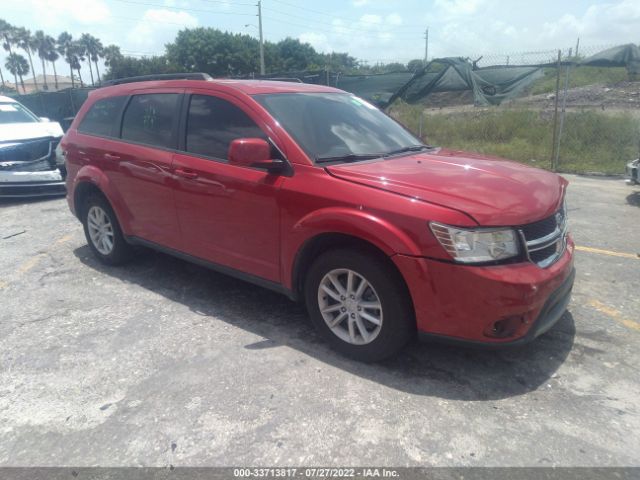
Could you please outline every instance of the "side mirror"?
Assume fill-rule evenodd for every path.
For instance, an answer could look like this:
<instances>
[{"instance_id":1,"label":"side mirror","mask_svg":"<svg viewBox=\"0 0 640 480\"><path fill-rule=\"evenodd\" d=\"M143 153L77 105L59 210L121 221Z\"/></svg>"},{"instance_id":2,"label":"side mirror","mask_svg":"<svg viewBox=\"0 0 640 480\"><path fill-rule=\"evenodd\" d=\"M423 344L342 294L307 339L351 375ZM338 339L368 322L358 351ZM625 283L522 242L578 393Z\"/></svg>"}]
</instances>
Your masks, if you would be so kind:
<instances>
[{"instance_id":1,"label":"side mirror","mask_svg":"<svg viewBox=\"0 0 640 480\"><path fill-rule=\"evenodd\" d=\"M39 121L42 122L50 122L51 120L47 117L39 117Z\"/></svg>"},{"instance_id":2,"label":"side mirror","mask_svg":"<svg viewBox=\"0 0 640 480\"><path fill-rule=\"evenodd\" d=\"M244 167L248 167L265 169L270 173L278 173L285 169L287 163L279 159L271 159L271 148L266 140L259 138L240 138L232 141L229 147L228 154L229 164Z\"/></svg>"}]
</instances>

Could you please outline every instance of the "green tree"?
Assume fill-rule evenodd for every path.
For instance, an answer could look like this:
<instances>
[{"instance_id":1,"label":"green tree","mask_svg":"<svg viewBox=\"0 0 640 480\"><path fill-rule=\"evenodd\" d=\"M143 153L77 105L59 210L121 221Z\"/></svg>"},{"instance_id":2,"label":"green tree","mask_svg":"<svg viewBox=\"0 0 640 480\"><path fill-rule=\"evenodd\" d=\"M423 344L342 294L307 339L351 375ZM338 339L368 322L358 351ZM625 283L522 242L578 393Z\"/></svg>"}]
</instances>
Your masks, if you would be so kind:
<instances>
[{"instance_id":1,"label":"green tree","mask_svg":"<svg viewBox=\"0 0 640 480\"><path fill-rule=\"evenodd\" d=\"M2 45L4 50L8 52L10 56L13 54L12 47L16 42L15 35L15 27L4 20L0 18L0 37L2 41ZM14 86L17 92L17 84L18 82L16 73L14 73Z\"/></svg>"},{"instance_id":2,"label":"green tree","mask_svg":"<svg viewBox=\"0 0 640 480\"><path fill-rule=\"evenodd\" d=\"M169 63L178 67L183 71L193 72L194 71L205 72L215 76L222 76L243 74L258 71L258 41L249 35L233 34L211 28L182 29L178 34L174 42L166 45L166 56Z\"/></svg>"},{"instance_id":3,"label":"green tree","mask_svg":"<svg viewBox=\"0 0 640 480\"><path fill-rule=\"evenodd\" d=\"M78 43L83 52L86 57L89 66L92 86L96 84L95 83L93 73L92 62L95 58L96 66L95 64L97 70L97 64L98 56L100 52L102 46L97 38L89 34L83 33Z\"/></svg>"},{"instance_id":4,"label":"green tree","mask_svg":"<svg viewBox=\"0 0 640 480\"><path fill-rule=\"evenodd\" d=\"M313 70L323 68L323 60L321 55L317 53L313 47L309 44L300 42L299 40L288 37L276 44L276 47L279 59L279 70L283 72L297 71L310 69Z\"/></svg>"},{"instance_id":5,"label":"green tree","mask_svg":"<svg viewBox=\"0 0 640 480\"><path fill-rule=\"evenodd\" d=\"M100 74L98 66L98 60L103 57L103 52L104 48L101 42L98 38L86 33L81 36L81 41L83 44L89 61L90 71L92 75L92 85L93 83L93 74L91 70L91 62L93 62L95 67L98 82L100 82Z\"/></svg>"},{"instance_id":6,"label":"green tree","mask_svg":"<svg viewBox=\"0 0 640 480\"><path fill-rule=\"evenodd\" d=\"M32 49L34 46L34 41L31 35L31 32L23 27L21 27L16 29L16 33L15 34L17 42L18 47L22 49L27 55L31 71L33 75L33 81L36 92L39 90L38 83L37 83L35 70L33 64L32 53Z\"/></svg>"},{"instance_id":7,"label":"green tree","mask_svg":"<svg viewBox=\"0 0 640 480\"><path fill-rule=\"evenodd\" d=\"M407 63L406 69L411 72L416 72L423 68L425 62L421 59L413 59Z\"/></svg>"},{"instance_id":8,"label":"green tree","mask_svg":"<svg viewBox=\"0 0 640 480\"><path fill-rule=\"evenodd\" d=\"M55 62L61 57L56 49L56 43L54 38L47 36L50 42L50 45L45 59L51 62L54 74L55 89L58 90L58 79L56 67Z\"/></svg>"},{"instance_id":9,"label":"green tree","mask_svg":"<svg viewBox=\"0 0 640 480\"><path fill-rule=\"evenodd\" d=\"M345 53L339 53L334 52L327 54L321 54L322 60L322 64L328 69L335 72L351 73L358 69L359 65L357 59Z\"/></svg>"},{"instance_id":10,"label":"green tree","mask_svg":"<svg viewBox=\"0 0 640 480\"><path fill-rule=\"evenodd\" d=\"M80 83L80 86L83 87L84 85L81 72L82 62L86 60L86 50L83 44L79 41L73 41L71 47L73 67L77 70Z\"/></svg>"},{"instance_id":11,"label":"green tree","mask_svg":"<svg viewBox=\"0 0 640 480\"><path fill-rule=\"evenodd\" d=\"M72 83L72 87L75 88L75 84L74 75L73 71L78 63L77 59L74 52L74 44L72 35L65 31L60 34L57 39L57 51L64 60L69 64L70 70L70 74Z\"/></svg>"},{"instance_id":12,"label":"green tree","mask_svg":"<svg viewBox=\"0 0 640 480\"><path fill-rule=\"evenodd\" d=\"M109 62L109 70L102 76L105 80L128 77L146 75L165 73L174 73L182 71L176 66L171 64L168 60L166 56L159 56L136 58L128 56L119 56Z\"/></svg>"},{"instance_id":13,"label":"green tree","mask_svg":"<svg viewBox=\"0 0 640 480\"><path fill-rule=\"evenodd\" d=\"M103 48L102 55L104 59L105 67L110 68L120 60L124 57L122 54L119 47L115 45L109 45Z\"/></svg>"},{"instance_id":14,"label":"green tree","mask_svg":"<svg viewBox=\"0 0 640 480\"><path fill-rule=\"evenodd\" d=\"M13 75L19 77L23 92L26 93L23 77L29 73L29 65L26 59L21 55L14 53L10 53L6 61L5 66Z\"/></svg>"},{"instance_id":15,"label":"green tree","mask_svg":"<svg viewBox=\"0 0 640 480\"><path fill-rule=\"evenodd\" d=\"M43 77L44 89L48 90L47 76L46 69L46 63L51 50L54 48L53 41L52 37L45 34L42 30L39 30L34 33L33 38L33 43L34 49L41 61L43 73Z\"/></svg>"}]
</instances>

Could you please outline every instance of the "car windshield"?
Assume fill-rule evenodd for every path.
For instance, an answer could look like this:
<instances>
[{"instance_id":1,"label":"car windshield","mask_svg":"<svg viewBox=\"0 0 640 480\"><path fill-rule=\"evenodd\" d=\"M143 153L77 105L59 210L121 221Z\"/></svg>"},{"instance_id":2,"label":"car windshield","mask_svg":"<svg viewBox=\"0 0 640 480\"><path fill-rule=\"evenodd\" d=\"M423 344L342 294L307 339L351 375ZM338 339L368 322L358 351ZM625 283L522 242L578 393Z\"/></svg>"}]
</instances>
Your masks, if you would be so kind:
<instances>
[{"instance_id":1,"label":"car windshield","mask_svg":"<svg viewBox=\"0 0 640 480\"><path fill-rule=\"evenodd\" d=\"M19 103L10 103L0 103L0 124L21 123L31 123L38 122L38 118Z\"/></svg>"},{"instance_id":2,"label":"car windshield","mask_svg":"<svg viewBox=\"0 0 640 480\"><path fill-rule=\"evenodd\" d=\"M318 163L338 162L346 162L371 159L387 155L426 148L420 141L392 119L371 104L351 94L333 93L280 93L255 95L254 97L287 131L308 155Z\"/></svg>"}]
</instances>

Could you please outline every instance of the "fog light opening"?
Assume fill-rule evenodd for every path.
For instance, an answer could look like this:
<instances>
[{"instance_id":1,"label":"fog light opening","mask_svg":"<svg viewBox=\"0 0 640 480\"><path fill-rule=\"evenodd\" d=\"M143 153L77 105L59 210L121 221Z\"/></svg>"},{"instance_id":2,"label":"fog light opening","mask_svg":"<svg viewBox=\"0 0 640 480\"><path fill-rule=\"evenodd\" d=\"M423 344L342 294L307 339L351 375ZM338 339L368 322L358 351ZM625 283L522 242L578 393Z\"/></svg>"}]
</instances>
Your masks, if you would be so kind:
<instances>
[{"instance_id":1,"label":"fog light opening","mask_svg":"<svg viewBox=\"0 0 640 480\"><path fill-rule=\"evenodd\" d=\"M512 317L508 317L494 322L488 326L484 333L487 336L495 338L506 338L511 337L516 334L521 325L525 322L523 317L519 316Z\"/></svg>"}]
</instances>

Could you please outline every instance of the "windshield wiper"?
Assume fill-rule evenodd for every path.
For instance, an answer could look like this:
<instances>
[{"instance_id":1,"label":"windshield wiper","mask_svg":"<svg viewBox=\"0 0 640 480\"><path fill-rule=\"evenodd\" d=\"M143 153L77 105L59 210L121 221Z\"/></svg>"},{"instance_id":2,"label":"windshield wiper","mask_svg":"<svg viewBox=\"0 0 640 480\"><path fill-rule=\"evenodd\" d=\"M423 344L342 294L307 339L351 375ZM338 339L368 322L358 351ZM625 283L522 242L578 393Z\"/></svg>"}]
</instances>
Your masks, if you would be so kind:
<instances>
[{"instance_id":1,"label":"windshield wiper","mask_svg":"<svg viewBox=\"0 0 640 480\"><path fill-rule=\"evenodd\" d=\"M317 163L327 163L339 161L347 162L351 162L364 160L368 160L378 158L380 158L384 155L381 153L373 153L371 154L350 154L338 156L330 157L318 157L316 160Z\"/></svg>"},{"instance_id":2,"label":"windshield wiper","mask_svg":"<svg viewBox=\"0 0 640 480\"><path fill-rule=\"evenodd\" d=\"M433 147L426 145L421 144L419 145L412 145L388 152L383 156L386 157L398 154L410 152L414 152L421 151L427 149L432 149Z\"/></svg>"}]
</instances>

